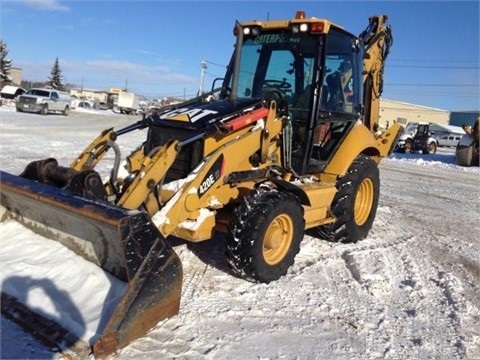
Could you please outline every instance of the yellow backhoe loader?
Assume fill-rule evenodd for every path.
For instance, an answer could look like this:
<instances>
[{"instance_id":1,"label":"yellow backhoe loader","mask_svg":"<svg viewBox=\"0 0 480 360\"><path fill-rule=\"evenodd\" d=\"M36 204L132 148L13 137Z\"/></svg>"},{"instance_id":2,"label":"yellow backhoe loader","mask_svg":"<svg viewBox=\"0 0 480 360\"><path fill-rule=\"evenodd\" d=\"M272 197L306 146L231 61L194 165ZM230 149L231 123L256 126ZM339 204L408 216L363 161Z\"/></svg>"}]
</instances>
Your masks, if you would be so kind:
<instances>
[{"instance_id":1,"label":"yellow backhoe loader","mask_svg":"<svg viewBox=\"0 0 480 360\"><path fill-rule=\"evenodd\" d=\"M182 266L169 241L170 236L193 242L210 240L216 232L225 233L226 256L234 271L246 279L270 284L285 274L293 263L307 229L322 239L338 242L355 242L367 237L376 214L380 187L378 163L392 152L401 130L399 125L391 126L386 132L378 133L379 101L383 88L384 66L393 39L386 15L370 16L367 28L357 37L329 20L307 17L300 11L290 20L235 22L236 45L224 78L214 80L211 91L180 104L164 107L121 129L106 129L68 166L60 166L55 159L33 160L19 176L1 172L1 204L11 217L53 238L128 284L126 292L92 348L96 358L106 357L147 332L161 320L178 313L182 282ZM146 133L145 141L124 158L116 139L129 132L143 129ZM115 153L115 162L108 179L102 179L95 168L109 150ZM128 175L120 176L122 163Z\"/></svg>"}]
</instances>

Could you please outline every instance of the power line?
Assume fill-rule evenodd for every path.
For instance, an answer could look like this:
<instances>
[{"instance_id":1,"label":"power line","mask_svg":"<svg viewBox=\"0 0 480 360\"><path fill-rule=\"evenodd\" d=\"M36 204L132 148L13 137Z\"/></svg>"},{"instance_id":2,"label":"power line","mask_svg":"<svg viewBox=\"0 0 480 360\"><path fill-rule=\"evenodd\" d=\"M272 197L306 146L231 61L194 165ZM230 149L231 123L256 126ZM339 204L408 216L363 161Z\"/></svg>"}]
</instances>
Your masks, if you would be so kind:
<instances>
[{"instance_id":1,"label":"power line","mask_svg":"<svg viewBox=\"0 0 480 360\"><path fill-rule=\"evenodd\" d=\"M477 67L471 66L472 67L468 66L463 67L459 66L430 66L424 65L426 66L418 65L388 65L388 67L393 67L412 68L417 68L436 69L470 69L479 70L480 68L480 67L476 66Z\"/></svg>"},{"instance_id":2,"label":"power line","mask_svg":"<svg viewBox=\"0 0 480 360\"><path fill-rule=\"evenodd\" d=\"M409 62L422 63L429 62L433 63L437 62L456 63L477 63L477 65L479 61L478 59L474 60L470 60L444 59L445 60L431 59L432 60L425 59L421 60L417 59L405 59L389 58L389 61L400 61Z\"/></svg>"},{"instance_id":3,"label":"power line","mask_svg":"<svg viewBox=\"0 0 480 360\"><path fill-rule=\"evenodd\" d=\"M385 93L392 94L411 95L409 96L418 95L423 95L442 96L452 96L452 92L450 91L446 92L428 91L419 91L421 90L415 91L406 91L388 90L390 91L385 91ZM474 91L471 91L467 92L456 92L454 93L463 97L468 96L474 96L478 97L479 93Z\"/></svg>"},{"instance_id":4,"label":"power line","mask_svg":"<svg viewBox=\"0 0 480 360\"><path fill-rule=\"evenodd\" d=\"M225 68L228 66L220 64L210 61L206 60L204 60L206 63L211 64L217 66L219 66Z\"/></svg>"},{"instance_id":5,"label":"power line","mask_svg":"<svg viewBox=\"0 0 480 360\"><path fill-rule=\"evenodd\" d=\"M480 87L480 85L478 84L423 84L403 83L386 83L385 86L411 86L430 87Z\"/></svg>"}]
</instances>

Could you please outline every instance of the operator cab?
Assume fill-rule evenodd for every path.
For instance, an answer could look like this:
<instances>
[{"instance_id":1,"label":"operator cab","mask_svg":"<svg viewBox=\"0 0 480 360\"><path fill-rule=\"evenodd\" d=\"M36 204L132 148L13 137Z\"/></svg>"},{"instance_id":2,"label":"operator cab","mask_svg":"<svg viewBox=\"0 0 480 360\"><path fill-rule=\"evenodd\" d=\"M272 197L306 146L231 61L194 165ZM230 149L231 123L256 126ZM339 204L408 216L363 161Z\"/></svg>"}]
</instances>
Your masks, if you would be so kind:
<instances>
[{"instance_id":1,"label":"operator cab","mask_svg":"<svg viewBox=\"0 0 480 360\"><path fill-rule=\"evenodd\" d=\"M357 38L325 20L304 18L304 14L300 12L295 20L273 24L257 22L236 25L237 45L224 81L225 91L222 96L233 101L245 98L257 99L261 101L276 101L279 115L287 119L283 135L284 147L284 166L300 174L320 172L337 147L339 141L358 119L362 101L361 76L361 55L357 43Z\"/></svg>"}]
</instances>

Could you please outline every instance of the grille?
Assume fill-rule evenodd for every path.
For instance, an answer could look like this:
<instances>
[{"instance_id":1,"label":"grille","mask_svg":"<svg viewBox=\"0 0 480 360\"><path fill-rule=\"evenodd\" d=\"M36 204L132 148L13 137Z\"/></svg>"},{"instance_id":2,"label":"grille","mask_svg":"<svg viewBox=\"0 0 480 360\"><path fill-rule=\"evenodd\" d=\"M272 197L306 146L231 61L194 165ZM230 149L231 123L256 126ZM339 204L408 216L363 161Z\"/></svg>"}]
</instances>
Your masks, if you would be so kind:
<instances>
[{"instance_id":1,"label":"grille","mask_svg":"<svg viewBox=\"0 0 480 360\"><path fill-rule=\"evenodd\" d=\"M171 181L177 180L185 178L202 159L203 157L203 140L200 139L183 147L176 159L167 173L164 181L167 183ZM145 154L147 154L156 147L161 146L171 139L184 140L196 134L194 131L186 129L181 129L155 126L151 126L148 131L147 140L144 147Z\"/></svg>"}]
</instances>

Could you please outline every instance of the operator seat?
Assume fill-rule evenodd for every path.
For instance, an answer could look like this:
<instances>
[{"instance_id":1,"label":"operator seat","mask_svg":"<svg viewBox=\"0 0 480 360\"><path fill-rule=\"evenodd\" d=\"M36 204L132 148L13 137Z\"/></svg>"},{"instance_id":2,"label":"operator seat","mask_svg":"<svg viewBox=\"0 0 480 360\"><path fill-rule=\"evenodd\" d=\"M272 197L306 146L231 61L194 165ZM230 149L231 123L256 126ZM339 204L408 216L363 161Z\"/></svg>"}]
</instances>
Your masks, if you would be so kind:
<instances>
[{"instance_id":1,"label":"operator seat","mask_svg":"<svg viewBox=\"0 0 480 360\"><path fill-rule=\"evenodd\" d=\"M312 85L310 84L305 87L305 88L303 92L299 95L293 105L294 108L296 108L304 110L308 110L309 108L311 95L312 89Z\"/></svg>"},{"instance_id":2,"label":"operator seat","mask_svg":"<svg viewBox=\"0 0 480 360\"><path fill-rule=\"evenodd\" d=\"M312 97L312 87L314 87L310 84L305 87L303 92L298 96L294 102L292 107L295 109L301 109L305 111L309 110L311 95ZM321 89L321 109L325 109L327 103L328 95L328 85L323 85Z\"/></svg>"},{"instance_id":3,"label":"operator seat","mask_svg":"<svg viewBox=\"0 0 480 360\"><path fill-rule=\"evenodd\" d=\"M350 61L344 60L336 71L326 77L326 81L328 86L329 95L327 103L327 110L338 111L345 111L345 100L345 88L352 75L352 67Z\"/></svg>"},{"instance_id":4,"label":"operator seat","mask_svg":"<svg viewBox=\"0 0 480 360\"><path fill-rule=\"evenodd\" d=\"M339 71L335 71L335 72L327 76L326 80L328 88L328 98L326 106L327 110L339 111L343 111L343 93L341 81L341 74Z\"/></svg>"}]
</instances>

